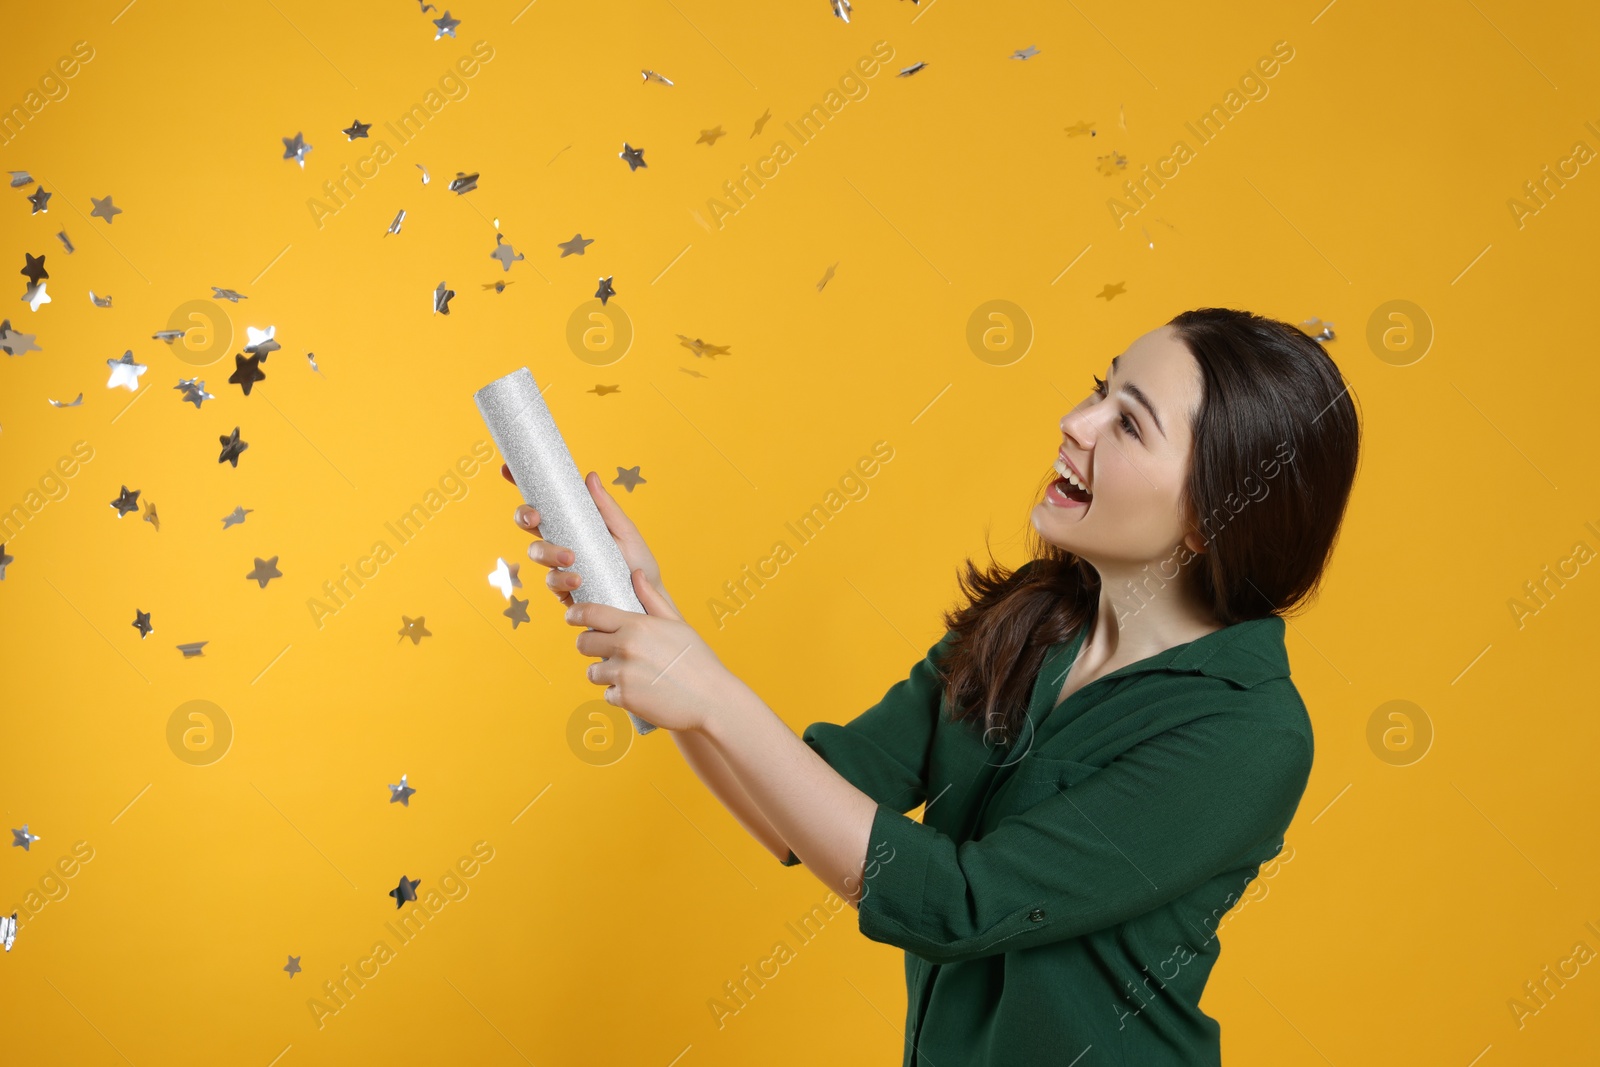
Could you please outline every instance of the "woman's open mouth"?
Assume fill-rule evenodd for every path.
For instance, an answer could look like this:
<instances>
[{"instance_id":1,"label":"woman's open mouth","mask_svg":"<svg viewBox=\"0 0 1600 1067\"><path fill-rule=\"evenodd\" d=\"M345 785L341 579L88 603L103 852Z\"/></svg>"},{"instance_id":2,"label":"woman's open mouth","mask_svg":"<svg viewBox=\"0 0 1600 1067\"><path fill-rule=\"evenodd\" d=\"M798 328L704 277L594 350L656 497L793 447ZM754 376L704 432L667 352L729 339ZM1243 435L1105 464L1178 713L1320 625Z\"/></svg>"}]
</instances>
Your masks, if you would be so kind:
<instances>
[{"instance_id":1,"label":"woman's open mouth","mask_svg":"<svg viewBox=\"0 0 1600 1067\"><path fill-rule=\"evenodd\" d=\"M1054 469L1060 477L1046 489L1046 501L1057 507L1087 507L1093 495L1076 483L1076 476L1071 473L1071 469L1058 457Z\"/></svg>"}]
</instances>

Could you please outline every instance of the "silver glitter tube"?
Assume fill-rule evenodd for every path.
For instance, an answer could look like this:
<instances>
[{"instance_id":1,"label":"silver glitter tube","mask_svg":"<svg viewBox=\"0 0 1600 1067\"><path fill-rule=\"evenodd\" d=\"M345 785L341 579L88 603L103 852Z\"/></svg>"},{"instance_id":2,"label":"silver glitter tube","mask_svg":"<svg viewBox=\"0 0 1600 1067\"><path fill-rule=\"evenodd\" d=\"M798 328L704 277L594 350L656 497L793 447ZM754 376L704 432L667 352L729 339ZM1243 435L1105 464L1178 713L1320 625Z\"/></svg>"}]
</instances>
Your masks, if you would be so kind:
<instances>
[{"instance_id":1,"label":"silver glitter tube","mask_svg":"<svg viewBox=\"0 0 1600 1067\"><path fill-rule=\"evenodd\" d=\"M634 591L628 565L593 500L529 370L524 366L475 392L475 403L525 502L539 511L541 537L553 543L570 548L575 554L575 564L553 568L558 571L578 573L583 582L569 593L575 602L598 603L642 614L645 610ZM658 728L629 711L630 716L640 736Z\"/></svg>"}]
</instances>

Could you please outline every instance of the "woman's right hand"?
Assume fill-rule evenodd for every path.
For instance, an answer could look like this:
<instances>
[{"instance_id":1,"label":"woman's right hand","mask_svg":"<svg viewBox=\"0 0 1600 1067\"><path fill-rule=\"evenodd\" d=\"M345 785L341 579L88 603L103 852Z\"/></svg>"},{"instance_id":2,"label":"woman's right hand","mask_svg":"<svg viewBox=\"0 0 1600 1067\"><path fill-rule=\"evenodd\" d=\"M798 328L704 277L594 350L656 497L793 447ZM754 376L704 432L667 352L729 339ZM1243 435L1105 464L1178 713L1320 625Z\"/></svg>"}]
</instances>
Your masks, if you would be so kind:
<instances>
[{"instance_id":1,"label":"woman's right hand","mask_svg":"<svg viewBox=\"0 0 1600 1067\"><path fill-rule=\"evenodd\" d=\"M585 484L630 570L643 569L648 580L665 594L658 564L639 531L604 486L596 472L591 471L585 478ZM542 538L531 543L528 550L529 559L553 569L546 576L546 584L562 603L569 606L573 603L570 591L582 584L578 573L554 569L573 565L575 557L572 549L543 540L540 531L541 518L536 508L524 503L515 508L514 521L520 529L533 532ZM502 464L502 475L514 485L515 481L507 466Z\"/></svg>"}]
</instances>

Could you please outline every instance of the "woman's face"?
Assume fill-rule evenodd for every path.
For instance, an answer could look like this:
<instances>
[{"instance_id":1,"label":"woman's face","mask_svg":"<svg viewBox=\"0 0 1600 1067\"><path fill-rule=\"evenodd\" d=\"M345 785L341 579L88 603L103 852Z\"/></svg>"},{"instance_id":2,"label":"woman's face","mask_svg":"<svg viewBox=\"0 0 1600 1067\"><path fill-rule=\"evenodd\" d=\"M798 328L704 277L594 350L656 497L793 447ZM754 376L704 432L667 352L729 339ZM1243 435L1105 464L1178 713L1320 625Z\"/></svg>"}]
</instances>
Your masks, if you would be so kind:
<instances>
[{"instance_id":1,"label":"woman's face","mask_svg":"<svg viewBox=\"0 0 1600 1067\"><path fill-rule=\"evenodd\" d=\"M1134 571L1170 558L1186 535L1192 551L1204 544L1180 511L1181 492L1189 473L1192 445L1190 422L1200 403L1202 383L1198 363L1171 327L1165 325L1140 337L1096 376L1105 380L1061 420L1060 456L1053 459L1058 471L1071 468L1090 492L1069 500L1058 493L1063 483L1053 484L1032 511L1031 520L1046 542L1079 555L1102 571ZM1165 577L1173 576L1178 558L1161 571Z\"/></svg>"}]
</instances>

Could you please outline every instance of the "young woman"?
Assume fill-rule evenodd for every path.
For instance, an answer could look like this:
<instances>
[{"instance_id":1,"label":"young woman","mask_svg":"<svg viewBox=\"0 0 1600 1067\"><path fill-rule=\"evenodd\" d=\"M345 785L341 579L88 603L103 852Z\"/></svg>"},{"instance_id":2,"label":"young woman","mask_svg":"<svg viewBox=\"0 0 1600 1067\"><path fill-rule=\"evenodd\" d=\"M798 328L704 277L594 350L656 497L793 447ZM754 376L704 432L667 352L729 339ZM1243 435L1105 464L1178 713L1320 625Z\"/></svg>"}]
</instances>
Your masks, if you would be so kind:
<instances>
[{"instance_id":1,"label":"young woman","mask_svg":"<svg viewBox=\"0 0 1600 1067\"><path fill-rule=\"evenodd\" d=\"M1313 595L1332 551L1357 469L1360 424L1345 381L1323 347L1293 326L1242 311L1200 308L1136 339L1060 422L1061 446L1030 518L1040 546L1020 569L964 567L965 607L945 614L946 633L877 704L846 724L812 723L800 738L723 665L675 609L644 540L592 472L587 484L631 568L645 615L570 600L578 575L553 569L546 583L568 607L580 653L602 659L587 670L608 700L671 732L687 761L733 816L787 866L802 863L853 906L865 936L904 949L908 992L904 1065L1220 1064L1220 1026L1198 1006L1219 949L1216 927L1266 862L1278 854L1313 765L1312 723L1290 676L1283 618ZM571 551L537 540L528 555L552 569L573 564ZM524 504L515 521L537 532L539 515Z\"/></svg>"}]
</instances>

